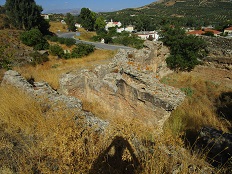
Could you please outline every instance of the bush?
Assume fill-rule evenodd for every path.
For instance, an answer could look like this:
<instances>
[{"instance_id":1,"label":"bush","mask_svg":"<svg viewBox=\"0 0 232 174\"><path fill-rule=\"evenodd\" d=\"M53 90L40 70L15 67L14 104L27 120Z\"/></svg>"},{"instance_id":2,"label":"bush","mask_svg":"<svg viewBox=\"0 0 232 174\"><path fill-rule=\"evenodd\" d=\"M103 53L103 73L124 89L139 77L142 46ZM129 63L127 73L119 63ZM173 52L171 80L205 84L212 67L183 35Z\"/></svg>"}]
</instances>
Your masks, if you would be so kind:
<instances>
[{"instance_id":1,"label":"bush","mask_svg":"<svg viewBox=\"0 0 232 174\"><path fill-rule=\"evenodd\" d=\"M36 52L30 54L31 57L33 58L31 64L34 65L40 64L44 62L49 61L48 55L46 54L40 54L40 53L36 51Z\"/></svg>"},{"instance_id":2,"label":"bush","mask_svg":"<svg viewBox=\"0 0 232 174\"><path fill-rule=\"evenodd\" d=\"M25 45L33 47L35 50L39 50L48 49L49 45L47 41L44 38L42 34L39 29L31 29L31 30L24 32L20 35L20 39Z\"/></svg>"},{"instance_id":3,"label":"bush","mask_svg":"<svg viewBox=\"0 0 232 174\"><path fill-rule=\"evenodd\" d=\"M61 37L58 37L58 42L61 44L65 44L65 38Z\"/></svg>"},{"instance_id":4,"label":"bush","mask_svg":"<svg viewBox=\"0 0 232 174\"><path fill-rule=\"evenodd\" d=\"M65 45L69 47L70 47L76 44L76 40L72 38L66 38L65 41Z\"/></svg>"},{"instance_id":5,"label":"bush","mask_svg":"<svg viewBox=\"0 0 232 174\"><path fill-rule=\"evenodd\" d=\"M85 56L86 56L91 53L94 52L95 48L95 47L94 45L79 43L80 44L76 44L78 45L72 50L71 55L72 58L79 58Z\"/></svg>"},{"instance_id":6,"label":"bush","mask_svg":"<svg viewBox=\"0 0 232 174\"><path fill-rule=\"evenodd\" d=\"M51 55L56 56L58 56L60 58L64 56L64 50L60 47L62 46L56 45L51 45L49 49Z\"/></svg>"}]
</instances>

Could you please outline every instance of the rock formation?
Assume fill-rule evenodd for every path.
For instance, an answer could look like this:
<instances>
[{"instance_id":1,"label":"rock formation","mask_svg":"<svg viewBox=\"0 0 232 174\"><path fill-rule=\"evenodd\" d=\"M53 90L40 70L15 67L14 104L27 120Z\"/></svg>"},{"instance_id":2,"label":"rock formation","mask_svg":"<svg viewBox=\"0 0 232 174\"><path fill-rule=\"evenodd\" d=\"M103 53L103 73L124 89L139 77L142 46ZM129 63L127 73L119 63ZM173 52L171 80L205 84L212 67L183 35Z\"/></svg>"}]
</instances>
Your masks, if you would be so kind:
<instances>
[{"instance_id":1,"label":"rock formation","mask_svg":"<svg viewBox=\"0 0 232 174\"><path fill-rule=\"evenodd\" d=\"M30 83L16 71L8 70L5 74L1 84L2 86L6 85L10 85L18 88L22 90L33 97L45 107L47 108L51 108L55 110L59 109L64 110L71 110L75 112L76 113L76 117L77 121L80 116L84 117L87 124L89 126L97 125L96 127L96 131L101 131L105 128L104 127L108 125L108 122L102 120L95 117L92 113L83 111L82 108L82 102L77 98L69 96L63 95L54 90L50 87L48 83L44 82L33 82L33 81Z\"/></svg>"},{"instance_id":2,"label":"rock formation","mask_svg":"<svg viewBox=\"0 0 232 174\"><path fill-rule=\"evenodd\" d=\"M165 65L165 59L169 54L168 49L159 42L146 42L145 44L146 48L139 50L119 50L117 54L108 65L101 65L92 70L87 70L87 69L75 72L64 74L60 80L60 88L61 92L67 95L75 96L81 99L86 99L90 101L95 101L99 103L109 112L113 115L131 118L135 117L147 124L161 129L164 123L170 115L170 111L174 110L184 99L185 95L180 90L160 83L158 79L169 72Z\"/></svg>"},{"instance_id":3,"label":"rock formation","mask_svg":"<svg viewBox=\"0 0 232 174\"><path fill-rule=\"evenodd\" d=\"M217 37L208 37L204 36L206 37L202 37L207 43L207 49L209 53L209 54L204 60L205 64L211 67L213 67L231 70L232 68L232 40L231 38Z\"/></svg>"}]
</instances>

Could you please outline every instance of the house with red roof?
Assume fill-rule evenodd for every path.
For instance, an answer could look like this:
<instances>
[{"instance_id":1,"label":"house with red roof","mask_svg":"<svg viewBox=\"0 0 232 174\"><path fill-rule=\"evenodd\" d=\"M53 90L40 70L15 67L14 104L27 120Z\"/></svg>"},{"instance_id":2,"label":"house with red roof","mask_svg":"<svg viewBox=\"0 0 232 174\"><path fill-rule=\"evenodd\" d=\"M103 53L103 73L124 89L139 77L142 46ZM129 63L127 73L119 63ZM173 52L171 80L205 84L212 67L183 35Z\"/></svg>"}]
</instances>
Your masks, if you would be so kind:
<instances>
[{"instance_id":1,"label":"house with red roof","mask_svg":"<svg viewBox=\"0 0 232 174\"><path fill-rule=\"evenodd\" d=\"M214 30L210 28L205 28L201 30L194 30L186 33L188 34L197 35L195 36L203 35L208 32L211 32L215 35L213 36L218 36L222 33L220 31Z\"/></svg>"},{"instance_id":2,"label":"house with red roof","mask_svg":"<svg viewBox=\"0 0 232 174\"><path fill-rule=\"evenodd\" d=\"M225 29L224 30L224 34L228 33L226 34L231 35L232 35L232 26L229 27Z\"/></svg>"}]
</instances>

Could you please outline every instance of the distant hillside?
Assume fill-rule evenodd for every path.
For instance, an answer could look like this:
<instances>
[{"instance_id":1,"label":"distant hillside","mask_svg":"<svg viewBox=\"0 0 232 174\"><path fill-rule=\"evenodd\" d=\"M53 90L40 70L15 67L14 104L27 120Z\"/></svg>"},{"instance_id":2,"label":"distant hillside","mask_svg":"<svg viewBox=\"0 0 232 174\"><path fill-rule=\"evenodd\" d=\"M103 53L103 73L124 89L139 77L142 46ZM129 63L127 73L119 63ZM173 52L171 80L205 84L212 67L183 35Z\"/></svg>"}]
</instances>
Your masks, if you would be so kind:
<instances>
[{"instance_id":1,"label":"distant hillside","mask_svg":"<svg viewBox=\"0 0 232 174\"><path fill-rule=\"evenodd\" d=\"M163 15L167 16L188 17L196 17L204 19L215 20L231 20L232 18L232 1L230 0L159 0L161 1L154 2L150 4L140 8L134 9L136 11L140 12L144 12L151 15Z\"/></svg>"},{"instance_id":2,"label":"distant hillside","mask_svg":"<svg viewBox=\"0 0 232 174\"><path fill-rule=\"evenodd\" d=\"M147 5L137 8L132 8L124 9L119 11L108 13L102 13L107 19L114 18L122 20L131 16L138 16L145 15L149 17L152 22L157 24L157 20L162 21L158 24L167 24L166 20L174 19L174 17L176 21L181 21L183 25L190 26L194 23L195 26L199 26L212 24L217 25L232 24L232 0L160 0Z\"/></svg>"}]
</instances>

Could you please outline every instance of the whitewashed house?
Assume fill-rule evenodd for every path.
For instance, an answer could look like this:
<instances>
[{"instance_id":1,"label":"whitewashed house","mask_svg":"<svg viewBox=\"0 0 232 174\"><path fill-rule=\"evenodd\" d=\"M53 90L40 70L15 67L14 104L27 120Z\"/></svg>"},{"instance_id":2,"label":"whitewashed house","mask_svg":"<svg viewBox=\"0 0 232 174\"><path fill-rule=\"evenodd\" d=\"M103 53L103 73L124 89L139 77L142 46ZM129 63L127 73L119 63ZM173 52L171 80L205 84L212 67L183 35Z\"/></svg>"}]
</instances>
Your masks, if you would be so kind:
<instances>
[{"instance_id":1,"label":"whitewashed house","mask_svg":"<svg viewBox=\"0 0 232 174\"><path fill-rule=\"evenodd\" d=\"M232 35L232 26L230 27L229 27L225 29L224 30L224 34L228 33L226 34L231 35Z\"/></svg>"},{"instance_id":2,"label":"whitewashed house","mask_svg":"<svg viewBox=\"0 0 232 174\"><path fill-rule=\"evenodd\" d=\"M45 20L49 20L49 14L41 14L41 15Z\"/></svg>"},{"instance_id":3,"label":"whitewashed house","mask_svg":"<svg viewBox=\"0 0 232 174\"><path fill-rule=\"evenodd\" d=\"M121 28L120 27L122 26L121 22L113 22L112 18L110 22L106 22L106 24L105 29L108 30L108 28L115 27Z\"/></svg>"},{"instance_id":4,"label":"whitewashed house","mask_svg":"<svg viewBox=\"0 0 232 174\"><path fill-rule=\"evenodd\" d=\"M159 36L157 32L155 31L144 31L140 32L137 32L136 35L141 38L141 39L146 40L150 38L154 40L155 41L157 41L159 38Z\"/></svg>"},{"instance_id":5,"label":"whitewashed house","mask_svg":"<svg viewBox=\"0 0 232 174\"><path fill-rule=\"evenodd\" d=\"M81 28L82 27L81 24L77 23L75 23L75 27L77 28Z\"/></svg>"}]
</instances>

